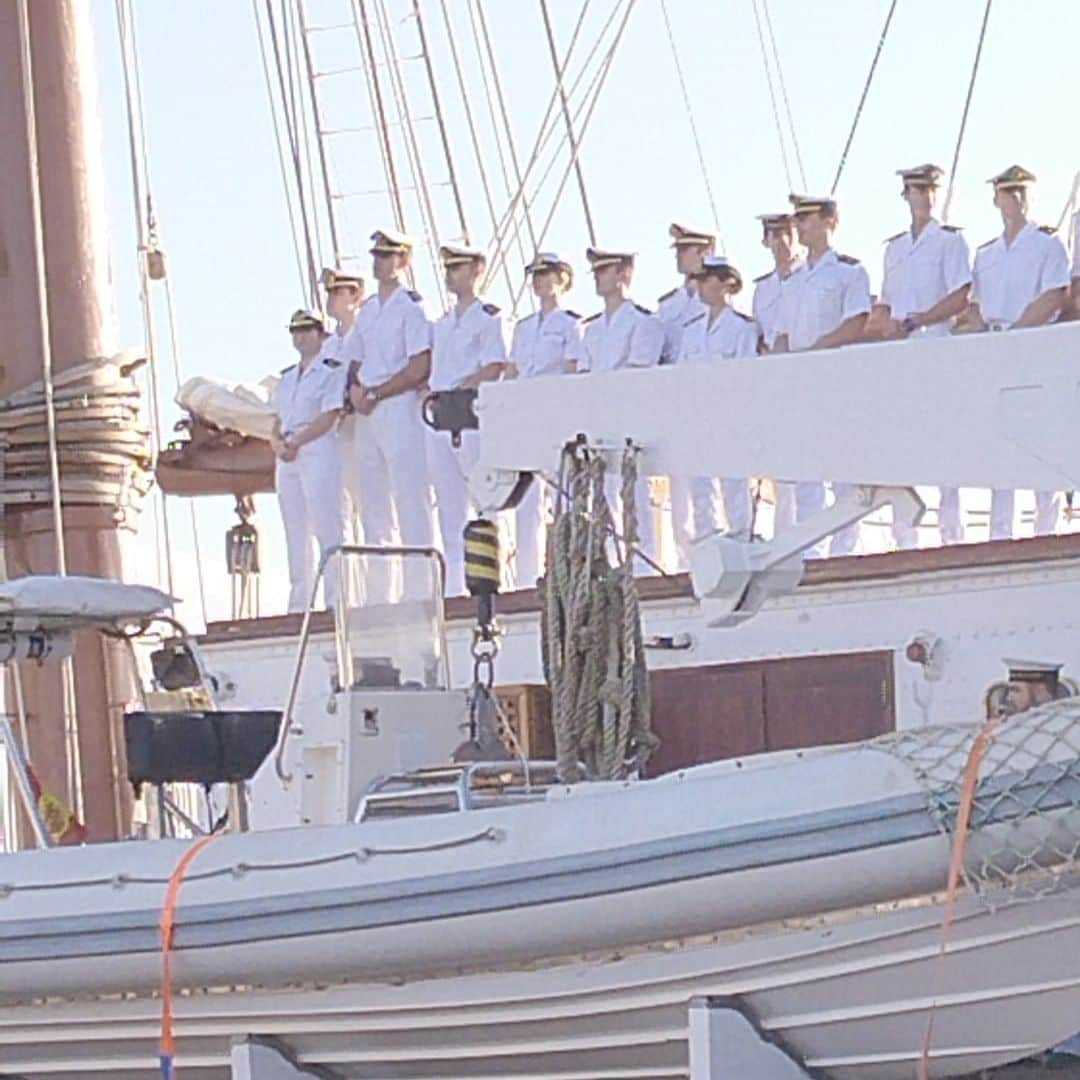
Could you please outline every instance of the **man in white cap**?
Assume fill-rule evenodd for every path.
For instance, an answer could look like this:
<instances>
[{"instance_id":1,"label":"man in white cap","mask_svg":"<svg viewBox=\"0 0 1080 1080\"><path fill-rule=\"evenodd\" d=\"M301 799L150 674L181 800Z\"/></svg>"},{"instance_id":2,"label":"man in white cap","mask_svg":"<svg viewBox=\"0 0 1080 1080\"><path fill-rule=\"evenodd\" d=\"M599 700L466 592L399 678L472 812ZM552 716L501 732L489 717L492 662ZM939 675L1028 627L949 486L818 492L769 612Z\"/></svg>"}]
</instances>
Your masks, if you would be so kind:
<instances>
[{"instance_id":1,"label":"man in white cap","mask_svg":"<svg viewBox=\"0 0 1080 1080\"><path fill-rule=\"evenodd\" d=\"M596 292L604 300L604 309L584 321L582 355L577 367L581 372L605 372L628 368L653 366L659 363L664 341L664 326L653 312L631 301L628 294L633 275L635 256L632 252L604 250L591 247L585 252L596 282ZM647 477L639 474L635 488L640 549L651 558L655 558L655 534ZM608 472L607 483L608 499L618 522L621 512L620 488L621 480L617 473Z\"/></svg>"},{"instance_id":2,"label":"man in white cap","mask_svg":"<svg viewBox=\"0 0 1080 1080\"><path fill-rule=\"evenodd\" d=\"M530 278L533 291L539 301L539 310L521 319L515 324L505 378L530 378L564 374L576 369L582 350L580 316L560 306L560 298L573 284L573 271L569 263L553 251L538 254L524 269ZM547 493L545 485L535 478L516 510L514 571L516 585L520 588L532 587L543 571L544 521L546 517Z\"/></svg>"},{"instance_id":3,"label":"man in white cap","mask_svg":"<svg viewBox=\"0 0 1080 1080\"><path fill-rule=\"evenodd\" d=\"M355 440L361 489L361 519L367 545L393 544L395 517L401 544L429 548L433 543L433 524L419 392L429 379L431 358L431 328L419 294L405 287L401 280L410 261L413 243L409 237L391 230L379 230L372 234L373 275L378 289L362 304L352 333L359 339L363 359L350 387L350 401L357 415ZM390 600L387 560L372 560L367 579L369 603ZM410 591L423 589L421 575L406 576L406 589Z\"/></svg>"},{"instance_id":4,"label":"man in white cap","mask_svg":"<svg viewBox=\"0 0 1080 1080\"><path fill-rule=\"evenodd\" d=\"M1059 694L1059 679L1062 665L1040 661L1010 660L1005 661L1008 671L1008 689L1004 711L1005 715L1015 715L1056 700Z\"/></svg>"},{"instance_id":5,"label":"man in white cap","mask_svg":"<svg viewBox=\"0 0 1080 1080\"><path fill-rule=\"evenodd\" d=\"M932 215L943 170L933 164L927 164L897 171L902 181L902 198L907 202L911 217L911 226L886 241L881 299L875 311L888 339L948 336L958 316L966 310L972 278L969 249L959 228L942 224ZM942 544L956 543L963 540L958 488L941 488L939 522ZM909 549L918 545L915 527L894 521L893 536L899 549Z\"/></svg>"},{"instance_id":6,"label":"man in white cap","mask_svg":"<svg viewBox=\"0 0 1080 1080\"><path fill-rule=\"evenodd\" d=\"M725 257L706 254L693 277L704 310L690 317L683 326L678 364L709 364L756 358L759 330L752 319L736 311L728 301L743 288L741 274ZM748 478L724 478L720 483L728 536L745 541L751 538L752 512ZM691 478L689 485L693 515L691 540L720 529L716 478L699 476Z\"/></svg>"},{"instance_id":7,"label":"man in white cap","mask_svg":"<svg viewBox=\"0 0 1080 1080\"><path fill-rule=\"evenodd\" d=\"M340 460L335 431L345 397L344 367L334 358L321 356L325 328L321 319L306 310L298 310L292 314L288 328L300 361L284 370L274 390L271 404L277 414L271 439L276 458L276 488L285 531L290 585L288 611L305 611L310 603L313 584L312 537L317 540L321 554L343 542L342 490ZM325 607L333 607L337 597L337 559L329 561L322 581Z\"/></svg>"},{"instance_id":8,"label":"man in white cap","mask_svg":"<svg viewBox=\"0 0 1080 1080\"><path fill-rule=\"evenodd\" d=\"M364 282L361 276L350 271L325 268L320 279L326 293L326 311L336 324L323 342L322 357L336 359L344 370L347 384L358 368L362 357L362 350L358 338L351 335L358 312L364 300ZM341 463L342 480L349 505L346 520L350 525L354 525L360 509L360 485L355 440L355 415L343 415L336 430Z\"/></svg>"},{"instance_id":9,"label":"man in white cap","mask_svg":"<svg viewBox=\"0 0 1080 1080\"><path fill-rule=\"evenodd\" d=\"M994 189L994 204L1000 211L1004 226L1002 234L976 249L969 321L974 328L995 331L1014 330L1045 325L1056 319L1066 301L1070 278L1068 256L1053 227L1041 227L1028 220L1028 187L1037 178L1026 169L1015 164L990 180ZM990 539L1007 539L1013 535L1015 492L996 488L991 495ZM1036 492L1036 534L1053 533L1058 515L1054 492Z\"/></svg>"},{"instance_id":10,"label":"man in white cap","mask_svg":"<svg viewBox=\"0 0 1080 1080\"><path fill-rule=\"evenodd\" d=\"M432 359L429 386L432 392L478 387L482 382L498 380L506 363L505 326L499 307L478 297L475 290L487 264L484 252L466 245L443 245L439 252L444 269L447 288L456 301L434 325ZM426 429L428 470L434 488L447 575L446 595L459 595L465 592L463 533L469 512L468 473L479 459L479 431L463 430L456 441L450 432Z\"/></svg>"},{"instance_id":11,"label":"man in white cap","mask_svg":"<svg viewBox=\"0 0 1080 1080\"><path fill-rule=\"evenodd\" d=\"M664 327L664 342L660 363L675 363L679 358L683 326L689 319L705 310L698 296L695 274L700 270L703 258L714 250L715 236L712 232L673 222L668 230L675 256L676 271L682 276L682 283L659 298L656 313ZM689 477L672 475L669 479L672 530L680 568L688 564L689 543L694 538L692 481ZM701 478L696 479L700 493Z\"/></svg>"},{"instance_id":12,"label":"man in white cap","mask_svg":"<svg viewBox=\"0 0 1080 1080\"><path fill-rule=\"evenodd\" d=\"M838 254L830 245L838 222L837 204L833 198L791 194L791 199L799 241L807 249L807 259L804 265L792 274L784 285L777 336L773 351L778 352L833 348L862 340L871 304L868 274L860 262L851 256ZM824 489L819 483L799 482L796 486L796 520L800 521L821 509L824 503ZM856 523L834 534L830 546L830 555L845 555L853 552L858 541L858 527ZM833 482L833 495L838 498L851 492L854 486L847 482Z\"/></svg>"},{"instance_id":13,"label":"man in white cap","mask_svg":"<svg viewBox=\"0 0 1080 1080\"><path fill-rule=\"evenodd\" d=\"M1071 225L1072 249L1071 283L1070 290L1070 318L1074 320L1080 319L1080 209L1073 216Z\"/></svg>"}]
</instances>

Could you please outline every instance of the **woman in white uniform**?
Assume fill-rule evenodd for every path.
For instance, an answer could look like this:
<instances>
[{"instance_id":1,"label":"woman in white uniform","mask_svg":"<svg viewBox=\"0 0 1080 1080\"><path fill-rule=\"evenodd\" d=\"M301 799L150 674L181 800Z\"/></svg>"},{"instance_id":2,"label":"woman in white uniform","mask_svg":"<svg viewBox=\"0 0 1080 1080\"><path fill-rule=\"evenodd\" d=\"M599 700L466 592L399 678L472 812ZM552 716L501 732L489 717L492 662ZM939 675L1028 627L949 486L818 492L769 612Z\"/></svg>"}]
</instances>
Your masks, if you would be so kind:
<instances>
[{"instance_id":1,"label":"woman in white uniform","mask_svg":"<svg viewBox=\"0 0 1080 1080\"><path fill-rule=\"evenodd\" d=\"M300 362L284 370L274 392L272 404L277 414L271 441L277 459L276 486L285 531L290 583L288 611L303 611L308 607L313 583L312 536L317 540L321 555L343 541L343 491L336 429L345 398L345 366L335 358L321 355L325 335L323 321L305 310L295 311L288 326ZM326 607L335 605L337 592L336 560L332 560L324 575L324 598Z\"/></svg>"},{"instance_id":2,"label":"woman in white uniform","mask_svg":"<svg viewBox=\"0 0 1080 1080\"><path fill-rule=\"evenodd\" d=\"M580 357L581 341L580 316L561 307L560 298L572 286L573 276L571 265L554 253L545 252L537 255L524 271L531 276L532 289L541 304L538 311L518 321L514 329L505 377L529 378L563 374L574 370ZM543 572L544 531L547 503L547 487L535 479L516 511L515 583L520 588L532 587Z\"/></svg>"}]
</instances>

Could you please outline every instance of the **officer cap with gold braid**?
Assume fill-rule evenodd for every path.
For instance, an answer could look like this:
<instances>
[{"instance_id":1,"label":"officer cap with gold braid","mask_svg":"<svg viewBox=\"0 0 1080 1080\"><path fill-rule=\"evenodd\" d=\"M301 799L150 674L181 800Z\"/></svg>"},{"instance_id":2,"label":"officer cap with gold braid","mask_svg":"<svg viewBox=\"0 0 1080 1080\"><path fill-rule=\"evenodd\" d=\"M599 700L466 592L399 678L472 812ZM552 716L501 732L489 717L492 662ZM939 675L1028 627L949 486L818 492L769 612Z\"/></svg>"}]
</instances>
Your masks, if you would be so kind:
<instances>
[{"instance_id":1,"label":"officer cap with gold braid","mask_svg":"<svg viewBox=\"0 0 1080 1080\"><path fill-rule=\"evenodd\" d=\"M671 247L676 248L687 246L712 246L715 242L715 233L676 223L672 223L669 227L669 233L673 241Z\"/></svg>"},{"instance_id":2,"label":"officer cap with gold braid","mask_svg":"<svg viewBox=\"0 0 1080 1080\"><path fill-rule=\"evenodd\" d=\"M568 280L568 287L573 283L573 270L570 264L555 252L540 252L527 264L524 271L526 275L549 271L557 271L563 273Z\"/></svg>"},{"instance_id":3,"label":"officer cap with gold braid","mask_svg":"<svg viewBox=\"0 0 1080 1080\"><path fill-rule=\"evenodd\" d=\"M934 164L928 163L914 167L897 170L896 175L901 178L905 186L932 188L936 188L945 174L944 169Z\"/></svg>"},{"instance_id":4,"label":"officer cap with gold braid","mask_svg":"<svg viewBox=\"0 0 1080 1080\"><path fill-rule=\"evenodd\" d=\"M790 230L794 223L794 218L792 213L787 211L777 212L765 213L757 215L757 219L762 225L764 231L781 228Z\"/></svg>"},{"instance_id":5,"label":"officer cap with gold braid","mask_svg":"<svg viewBox=\"0 0 1080 1080\"><path fill-rule=\"evenodd\" d=\"M1062 665L1038 661L1028 661L1013 659L1005 659L1004 662L1008 670L1008 678L1010 682L1042 683L1057 686Z\"/></svg>"},{"instance_id":6,"label":"officer cap with gold braid","mask_svg":"<svg viewBox=\"0 0 1080 1080\"><path fill-rule=\"evenodd\" d=\"M442 244L439 249L439 255L444 268L448 268L469 263L486 263L486 253L481 249L465 245Z\"/></svg>"},{"instance_id":7,"label":"officer cap with gold braid","mask_svg":"<svg viewBox=\"0 0 1080 1080\"><path fill-rule=\"evenodd\" d=\"M1028 170L1018 165L1014 164L996 176L987 181L995 186L995 190L1025 189L1029 184L1036 182L1036 176Z\"/></svg>"},{"instance_id":8,"label":"officer cap with gold braid","mask_svg":"<svg viewBox=\"0 0 1080 1080\"><path fill-rule=\"evenodd\" d=\"M320 317L304 309L297 309L292 315L287 329L291 332L313 329L319 330L320 332L324 330L324 323Z\"/></svg>"},{"instance_id":9,"label":"officer cap with gold braid","mask_svg":"<svg viewBox=\"0 0 1080 1080\"><path fill-rule=\"evenodd\" d=\"M331 268L324 268L320 276L320 283L328 292L341 288L351 288L363 292L364 282L362 277L356 274Z\"/></svg>"},{"instance_id":10,"label":"officer cap with gold braid","mask_svg":"<svg viewBox=\"0 0 1080 1080\"><path fill-rule=\"evenodd\" d=\"M372 246L370 250L370 254L405 254L410 253L414 245L412 238L403 233L387 229L376 230L371 235Z\"/></svg>"},{"instance_id":11,"label":"officer cap with gold braid","mask_svg":"<svg viewBox=\"0 0 1080 1080\"><path fill-rule=\"evenodd\" d=\"M594 272L612 265L634 265L635 253L631 252L622 252L589 247L586 251L586 258L590 265L590 269Z\"/></svg>"},{"instance_id":12,"label":"officer cap with gold braid","mask_svg":"<svg viewBox=\"0 0 1080 1080\"><path fill-rule=\"evenodd\" d=\"M793 193L788 196L793 209L793 215L797 217L802 214L814 213L835 214L837 207L836 200L830 196L815 196L798 193Z\"/></svg>"}]
</instances>

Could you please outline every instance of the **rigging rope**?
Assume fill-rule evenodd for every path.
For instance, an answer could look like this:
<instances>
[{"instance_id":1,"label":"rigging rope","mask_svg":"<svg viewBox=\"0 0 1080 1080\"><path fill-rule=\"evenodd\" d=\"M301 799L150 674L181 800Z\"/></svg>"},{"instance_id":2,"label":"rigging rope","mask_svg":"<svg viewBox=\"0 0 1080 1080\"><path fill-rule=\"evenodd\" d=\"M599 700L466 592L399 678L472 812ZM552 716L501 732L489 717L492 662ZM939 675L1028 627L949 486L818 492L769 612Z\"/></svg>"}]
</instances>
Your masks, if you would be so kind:
<instances>
[{"instance_id":1,"label":"rigging rope","mask_svg":"<svg viewBox=\"0 0 1080 1080\"><path fill-rule=\"evenodd\" d=\"M852 125L847 138L830 191L830 196L835 194L852 145L863 110L897 5L898 0L892 0L885 20L868 74L861 94Z\"/></svg>"},{"instance_id":2,"label":"rigging rope","mask_svg":"<svg viewBox=\"0 0 1080 1080\"><path fill-rule=\"evenodd\" d=\"M980 64L987 27L993 0L987 0L985 8L972 69L964 105L959 132L950 169L948 187L942 210L942 221L948 223L950 210L954 189L955 177L964 137L975 84Z\"/></svg>"},{"instance_id":3,"label":"rigging rope","mask_svg":"<svg viewBox=\"0 0 1080 1080\"><path fill-rule=\"evenodd\" d=\"M772 109L787 185L789 192L794 188L781 119L767 53L758 4L758 0L754 0L753 8L759 43Z\"/></svg>"},{"instance_id":4,"label":"rigging rope","mask_svg":"<svg viewBox=\"0 0 1080 1080\"><path fill-rule=\"evenodd\" d=\"M719 215L700 138L682 65L677 48L668 8L667 0L659 0L668 40L686 111L702 176L706 190L722 255L726 250L722 236Z\"/></svg>"},{"instance_id":5,"label":"rigging rope","mask_svg":"<svg viewBox=\"0 0 1080 1080\"><path fill-rule=\"evenodd\" d=\"M779 83L787 117L789 130L803 190L807 188L806 177L789 98L787 91L780 58L770 14L768 0L762 0L762 5Z\"/></svg>"}]
</instances>

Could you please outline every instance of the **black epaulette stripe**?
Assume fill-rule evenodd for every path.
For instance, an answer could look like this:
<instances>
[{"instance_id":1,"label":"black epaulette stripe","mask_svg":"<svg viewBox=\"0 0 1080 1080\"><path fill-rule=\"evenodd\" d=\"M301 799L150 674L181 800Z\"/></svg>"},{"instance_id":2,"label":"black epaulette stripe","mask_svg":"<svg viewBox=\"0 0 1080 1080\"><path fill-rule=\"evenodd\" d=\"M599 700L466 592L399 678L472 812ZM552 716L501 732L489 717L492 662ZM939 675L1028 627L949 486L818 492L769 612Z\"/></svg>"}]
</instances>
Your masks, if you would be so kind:
<instances>
[{"instance_id":1,"label":"black epaulette stripe","mask_svg":"<svg viewBox=\"0 0 1080 1080\"><path fill-rule=\"evenodd\" d=\"M838 261L848 265L858 265L859 261L857 258L846 255L838 254L837 257Z\"/></svg>"},{"instance_id":2,"label":"black epaulette stripe","mask_svg":"<svg viewBox=\"0 0 1080 1080\"><path fill-rule=\"evenodd\" d=\"M1048 225L1037 226L1039 231L1047 235L1054 235L1057 231L1056 227Z\"/></svg>"},{"instance_id":3,"label":"black epaulette stripe","mask_svg":"<svg viewBox=\"0 0 1080 1080\"><path fill-rule=\"evenodd\" d=\"M422 301L422 296L418 292L411 290L406 290L407 294L412 301L417 302Z\"/></svg>"},{"instance_id":4,"label":"black epaulette stripe","mask_svg":"<svg viewBox=\"0 0 1080 1080\"><path fill-rule=\"evenodd\" d=\"M953 225L946 225L942 224L942 229L949 232L958 233L962 231L962 227L957 226Z\"/></svg>"},{"instance_id":5,"label":"black epaulette stripe","mask_svg":"<svg viewBox=\"0 0 1080 1080\"><path fill-rule=\"evenodd\" d=\"M658 303L662 303L674 296L675 296L678 291L678 288L675 288L664 294L658 298Z\"/></svg>"},{"instance_id":6,"label":"black epaulette stripe","mask_svg":"<svg viewBox=\"0 0 1080 1080\"><path fill-rule=\"evenodd\" d=\"M705 312L702 312L687 321L683 324L684 328L688 327L701 320L705 318Z\"/></svg>"},{"instance_id":7,"label":"black epaulette stripe","mask_svg":"<svg viewBox=\"0 0 1080 1080\"><path fill-rule=\"evenodd\" d=\"M566 314L571 318L575 320L581 320L581 315L575 312L570 310L564 309Z\"/></svg>"},{"instance_id":8,"label":"black epaulette stripe","mask_svg":"<svg viewBox=\"0 0 1080 1080\"><path fill-rule=\"evenodd\" d=\"M744 313L732 308L734 314L741 319L750 323L754 323L754 319Z\"/></svg>"},{"instance_id":9,"label":"black epaulette stripe","mask_svg":"<svg viewBox=\"0 0 1080 1080\"><path fill-rule=\"evenodd\" d=\"M889 243L902 237L905 235L905 231L901 231L894 235L887 238L883 243Z\"/></svg>"},{"instance_id":10,"label":"black epaulette stripe","mask_svg":"<svg viewBox=\"0 0 1080 1080\"><path fill-rule=\"evenodd\" d=\"M771 271L753 279L753 283L757 284L768 279L776 271Z\"/></svg>"},{"instance_id":11,"label":"black epaulette stripe","mask_svg":"<svg viewBox=\"0 0 1080 1080\"><path fill-rule=\"evenodd\" d=\"M652 315L655 313L653 311L641 305L634 303L634 307L641 313L647 315Z\"/></svg>"},{"instance_id":12,"label":"black epaulette stripe","mask_svg":"<svg viewBox=\"0 0 1080 1080\"><path fill-rule=\"evenodd\" d=\"M341 366L341 361L335 358L331 357L326 357L323 361L324 364L328 366L333 368L337 368Z\"/></svg>"},{"instance_id":13,"label":"black epaulette stripe","mask_svg":"<svg viewBox=\"0 0 1080 1080\"><path fill-rule=\"evenodd\" d=\"M999 237L994 237L994 238L978 246L978 250L988 247L995 243Z\"/></svg>"},{"instance_id":14,"label":"black epaulette stripe","mask_svg":"<svg viewBox=\"0 0 1080 1080\"><path fill-rule=\"evenodd\" d=\"M482 307L485 313L493 316L499 314L501 310L499 306L493 303L484 303Z\"/></svg>"},{"instance_id":15,"label":"black epaulette stripe","mask_svg":"<svg viewBox=\"0 0 1080 1080\"><path fill-rule=\"evenodd\" d=\"M279 374L283 375L294 369L298 365L292 364L280 370Z\"/></svg>"},{"instance_id":16,"label":"black epaulette stripe","mask_svg":"<svg viewBox=\"0 0 1080 1080\"><path fill-rule=\"evenodd\" d=\"M599 318L602 314L602 312L598 312L582 321L586 324L590 323Z\"/></svg>"}]
</instances>

